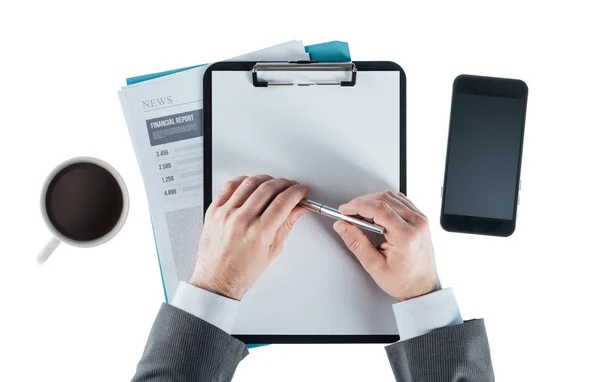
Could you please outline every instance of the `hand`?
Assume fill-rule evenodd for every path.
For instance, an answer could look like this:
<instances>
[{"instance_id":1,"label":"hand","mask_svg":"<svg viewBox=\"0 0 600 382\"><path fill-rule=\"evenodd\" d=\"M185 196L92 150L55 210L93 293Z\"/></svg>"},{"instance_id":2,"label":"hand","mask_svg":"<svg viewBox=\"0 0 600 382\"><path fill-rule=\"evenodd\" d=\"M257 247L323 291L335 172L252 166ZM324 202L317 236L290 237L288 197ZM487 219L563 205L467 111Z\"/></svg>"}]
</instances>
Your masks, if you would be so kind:
<instances>
[{"instance_id":1,"label":"hand","mask_svg":"<svg viewBox=\"0 0 600 382\"><path fill-rule=\"evenodd\" d=\"M243 295L281 251L286 238L295 223L307 210L296 205L308 194L308 185L284 179L275 179L267 175L260 175L251 177L239 177L226 183L207 210L199 247L197 264L189 284L239 301Z\"/></svg>"},{"instance_id":2,"label":"hand","mask_svg":"<svg viewBox=\"0 0 600 382\"><path fill-rule=\"evenodd\" d=\"M440 289L436 268L430 232L426 216L402 193L388 191L359 197L339 207L339 211L346 215L359 215L363 217L372 218L375 223L385 228L385 241L377 249L358 227L339 220L334 224L334 228L342 238L347 246L355 255L380 288L400 302L436 291Z\"/></svg>"}]
</instances>

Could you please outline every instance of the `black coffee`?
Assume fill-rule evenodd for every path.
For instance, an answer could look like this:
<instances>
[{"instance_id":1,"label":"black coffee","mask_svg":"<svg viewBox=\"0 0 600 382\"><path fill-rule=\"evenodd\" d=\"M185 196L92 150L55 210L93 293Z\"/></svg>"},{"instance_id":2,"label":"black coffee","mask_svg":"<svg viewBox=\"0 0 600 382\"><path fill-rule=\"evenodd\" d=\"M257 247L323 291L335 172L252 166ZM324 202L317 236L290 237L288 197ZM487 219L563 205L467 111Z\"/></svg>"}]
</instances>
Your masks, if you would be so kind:
<instances>
[{"instance_id":1,"label":"black coffee","mask_svg":"<svg viewBox=\"0 0 600 382\"><path fill-rule=\"evenodd\" d=\"M109 233L116 225L122 213L123 207L123 193L116 179L105 169L95 164L82 162L68 166L58 173L49 184L46 195L45 204L47 214L52 225L63 235L70 239L83 242L98 239Z\"/></svg>"}]
</instances>

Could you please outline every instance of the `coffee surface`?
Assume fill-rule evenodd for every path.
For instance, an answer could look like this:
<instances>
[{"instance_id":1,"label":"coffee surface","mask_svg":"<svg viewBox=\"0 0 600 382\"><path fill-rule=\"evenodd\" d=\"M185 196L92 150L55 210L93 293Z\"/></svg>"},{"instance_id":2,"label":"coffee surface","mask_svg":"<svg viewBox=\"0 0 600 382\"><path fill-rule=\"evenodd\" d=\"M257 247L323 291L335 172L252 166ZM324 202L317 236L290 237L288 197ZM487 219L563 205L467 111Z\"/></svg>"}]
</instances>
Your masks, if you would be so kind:
<instances>
[{"instance_id":1,"label":"coffee surface","mask_svg":"<svg viewBox=\"0 0 600 382\"><path fill-rule=\"evenodd\" d=\"M98 239L109 233L117 225L123 209L123 193L116 179L104 168L91 163L77 163L69 166L60 171L49 184L45 200L45 206L50 222L61 234L73 240L84 242Z\"/></svg>"}]
</instances>

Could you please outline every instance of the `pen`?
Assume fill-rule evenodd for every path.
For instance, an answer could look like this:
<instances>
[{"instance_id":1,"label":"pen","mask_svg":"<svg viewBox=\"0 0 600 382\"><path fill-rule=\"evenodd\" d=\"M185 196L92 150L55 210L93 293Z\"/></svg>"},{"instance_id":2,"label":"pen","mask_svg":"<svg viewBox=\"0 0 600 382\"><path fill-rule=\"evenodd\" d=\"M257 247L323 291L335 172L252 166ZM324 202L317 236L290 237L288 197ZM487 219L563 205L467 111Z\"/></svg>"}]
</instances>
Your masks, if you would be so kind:
<instances>
[{"instance_id":1,"label":"pen","mask_svg":"<svg viewBox=\"0 0 600 382\"><path fill-rule=\"evenodd\" d=\"M381 234L384 234L385 230L384 227L378 225L370 222L360 217L352 216L345 215L341 213L336 209L324 205L308 199L304 199L298 204L301 206L309 210L319 214L327 216L334 219L341 220L345 221L366 230Z\"/></svg>"}]
</instances>

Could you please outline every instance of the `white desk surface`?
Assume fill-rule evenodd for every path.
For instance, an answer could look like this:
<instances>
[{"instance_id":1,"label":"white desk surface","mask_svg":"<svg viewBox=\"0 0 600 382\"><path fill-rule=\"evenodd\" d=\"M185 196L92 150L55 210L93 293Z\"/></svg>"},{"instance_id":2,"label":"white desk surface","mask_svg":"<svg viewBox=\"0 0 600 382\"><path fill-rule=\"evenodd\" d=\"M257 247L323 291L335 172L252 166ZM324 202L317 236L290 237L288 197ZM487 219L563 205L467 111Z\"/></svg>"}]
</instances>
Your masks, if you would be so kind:
<instances>
[{"instance_id":1,"label":"white desk surface","mask_svg":"<svg viewBox=\"0 0 600 382\"><path fill-rule=\"evenodd\" d=\"M0 287L3 306L0 318L0 380L102 381L130 380L163 295L143 186L116 93L126 77L222 59L298 37L310 44L339 38L350 42L352 57L357 60L383 59L398 62L407 73L408 195L430 218L439 269L444 284L454 287L464 318L485 317L496 375L498 381L584 381L597 374L595 345L600 341L597 276L600 254L597 244L600 209L598 201L600 152L598 148L600 59L595 49L600 30L593 3L542 4L518 1L486 6L482 2L394 3L395 7L374 2L365 7L306 0L302 7L266 0L259 4L247 2L153 2L136 0L92 6L78 2L12 2L2 5L2 93L3 179L0 191L3 248ZM530 90L527 117L518 226L514 235L507 239L448 234L438 224L452 81L460 73L514 77L526 80ZM113 164L125 177L131 196L131 213L121 233L107 245L87 251L61 246L42 270L33 261L48 236L38 211L39 190L46 173L61 160L79 155L97 156ZM281 345L255 349L239 366L234 381L305 381L309 380L394 381L382 345Z\"/></svg>"}]
</instances>

